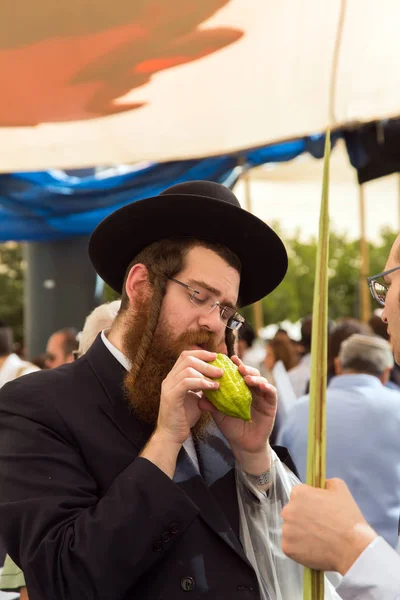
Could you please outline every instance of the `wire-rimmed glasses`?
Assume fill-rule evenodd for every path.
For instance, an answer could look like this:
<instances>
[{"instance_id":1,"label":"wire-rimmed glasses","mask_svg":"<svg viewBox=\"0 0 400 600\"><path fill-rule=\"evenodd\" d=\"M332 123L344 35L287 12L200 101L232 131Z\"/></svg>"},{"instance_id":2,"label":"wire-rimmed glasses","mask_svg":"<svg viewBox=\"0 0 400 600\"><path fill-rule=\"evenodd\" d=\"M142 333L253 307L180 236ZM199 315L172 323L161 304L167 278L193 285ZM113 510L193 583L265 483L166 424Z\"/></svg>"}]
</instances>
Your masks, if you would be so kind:
<instances>
[{"instance_id":1,"label":"wire-rimmed glasses","mask_svg":"<svg viewBox=\"0 0 400 600\"><path fill-rule=\"evenodd\" d=\"M382 279L387 275L400 269L400 265L396 267L373 276L367 278L368 283L370 291L372 296L381 306L385 306L385 302L387 293L389 289L389 285ZM376 281L380 279L383 281Z\"/></svg>"},{"instance_id":2,"label":"wire-rimmed glasses","mask_svg":"<svg viewBox=\"0 0 400 600\"><path fill-rule=\"evenodd\" d=\"M168 279L187 289L190 292L189 299L194 305L204 309L207 307L209 314L218 306L221 320L227 328L234 330L238 330L245 321L244 317L233 308L223 305L218 301L213 300L211 293L202 288L196 289L172 277L168 277Z\"/></svg>"}]
</instances>

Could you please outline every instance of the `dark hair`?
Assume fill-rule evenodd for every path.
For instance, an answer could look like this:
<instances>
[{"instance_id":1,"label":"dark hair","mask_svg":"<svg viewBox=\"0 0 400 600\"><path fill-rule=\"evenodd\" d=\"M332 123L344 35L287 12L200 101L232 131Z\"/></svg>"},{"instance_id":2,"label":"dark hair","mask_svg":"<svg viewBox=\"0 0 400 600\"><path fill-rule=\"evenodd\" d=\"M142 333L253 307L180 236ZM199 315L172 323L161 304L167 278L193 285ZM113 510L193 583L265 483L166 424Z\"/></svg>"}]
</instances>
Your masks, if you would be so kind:
<instances>
[{"instance_id":1,"label":"dark hair","mask_svg":"<svg viewBox=\"0 0 400 600\"><path fill-rule=\"evenodd\" d=\"M380 317L376 315L372 315L368 323L374 333L379 336L388 341L390 337L388 333L386 322L385 324Z\"/></svg>"},{"instance_id":2,"label":"dark hair","mask_svg":"<svg viewBox=\"0 0 400 600\"><path fill-rule=\"evenodd\" d=\"M312 324L312 316L308 316L302 320L301 325L301 343L304 347L306 353L310 352L311 346Z\"/></svg>"},{"instance_id":3,"label":"dark hair","mask_svg":"<svg viewBox=\"0 0 400 600\"><path fill-rule=\"evenodd\" d=\"M74 328L68 327L70 328L63 328L55 333L63 335L63 339L61 343L61 346L65 357L69 356L74 351L78 349L78 344L77 337L78 331Z\"/></svg>"},{"instance_id":4,"label":"dark hair","mask_svg":"<svg viewBox=\"0 0 400 600\"><path fill-rule=\"evenodd\" d=\"M309 353L311 351L312 331L312 315L306 317L302 320L301 327L301 340L300 342L303 346L305 350L305 353ZM327 329L329 336L333 328L333 324L331 320L328 320Z\"/></svg>"},{"instance_id":5,"label":"dark hair","mask_svg":"<svg viewBox=\"0 0 400 600\"><path fill-rule=\"evenodd\" d=\"M238 339L243 341L247 343L248 347L252 346L256 338L256 335L253 328L252 327L248 322L245 322L240 328L238 331Z\"/></svg>"},{"instance_id":6,"label":"dark hair","mask_svg":"<svg viewBox=\"0 0 400 600\"><path fill-rule=\"evenodd\" d=\"M274 338L267 342L267 346L270 346L274 354L276 361L282 361L287 371L297 365L296 353L290 340L281 338Z\"/></svg>"},{"instance_id":7,"label":"dark hair","mask_svg":"<svg viewBox=\"0 0 400 600\"><path fill-rule=\"evenodd\" d=\"M126 292L126 281L132 267L136 264L142 264L146 266L152 291L151 303L147 325L138 349L135 362L131 372L134 378L138 375L146 356L156 329L169 276L173 277L183 270L188 252L195 247L203 247L213 251L229 265L234 268L240 273L241 269L241 264L237 256L225 246L191 238L172 238L157 241L143 249L130 263L125 274L119 314L123 314L129 305L129 298ZM230 357L234 352L234 333L227 327L225 337L226 344Z\"/></svg>"},{"instance_id":8,"label":"dark hair","mask_svg":"<svg viewBox=\"0 0 400 600\"><path fill-rule=\"evenodd\" d=\"M275 337L279 334L281 333L285 334L289 339L289 335L287 331L287 330L281 327L280 327L276 330L274 338Z\"/></svg>"},{"instance_id":9,"label":"dark hair","mask_svg":"<svg viewBox=\"0 0 400 600\"><path fill-rule=\"evenodd\" d=\"M13 347L13 332L11 327L7 326L4 321L0 321L0 357L7 356L12 353Z\"/></svg>"},{"instance_id":10,"label":"dark hair","mask_svg":"<svg viewBox=\"0 0 400 600\"><path fill-rule=\"evenodd\" d=\"M332 376L335 374L334 359L339 355L341 344L353 334L358 334L371 335L372 331L369 325L365 324L358 320L350 318L351 319L346 319L339 323L331 333L328 338L328 376Z\"/></svg>"},{"instance_id":11,"label":"dark hair","mask_svg":"<svg viewBox=\"0 0 400 600\"><path fill-rule=\"evenodd\" d=\"M47 354L45 353L41 353L32 359L30 362L34 365L38 367L43 370L47 369Z\"/></svg>"}]
</instances>

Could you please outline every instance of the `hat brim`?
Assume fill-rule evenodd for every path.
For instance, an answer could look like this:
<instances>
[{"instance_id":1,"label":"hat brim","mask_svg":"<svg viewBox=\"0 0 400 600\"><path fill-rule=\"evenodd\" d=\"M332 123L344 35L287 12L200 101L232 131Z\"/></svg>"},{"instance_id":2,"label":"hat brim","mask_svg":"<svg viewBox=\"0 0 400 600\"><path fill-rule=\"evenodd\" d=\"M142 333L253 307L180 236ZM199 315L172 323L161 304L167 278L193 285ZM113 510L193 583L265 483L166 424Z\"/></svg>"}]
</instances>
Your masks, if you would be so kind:
<instances>
[{"instance_id":1,"label":"hat brim","mask_svg":"<svg viewBox=\"0 0 400 600\"><path fill-rule=\"evenodd\" d=\"M241 307L252 304L272 292L279 284L286 274L288 262L286 250L280 238L267 224L244 209L213 198L183 194L169 194L149 198L132 203L117 210L101 222L92 234L89 243L89 255L93 265L100 277L114 290L121 294L127 267L136 255L147 246L162 239L181 237L194 238L224 245L233 251L241 261L242 269L239 295Z\"/></svg>"}]
</instances>

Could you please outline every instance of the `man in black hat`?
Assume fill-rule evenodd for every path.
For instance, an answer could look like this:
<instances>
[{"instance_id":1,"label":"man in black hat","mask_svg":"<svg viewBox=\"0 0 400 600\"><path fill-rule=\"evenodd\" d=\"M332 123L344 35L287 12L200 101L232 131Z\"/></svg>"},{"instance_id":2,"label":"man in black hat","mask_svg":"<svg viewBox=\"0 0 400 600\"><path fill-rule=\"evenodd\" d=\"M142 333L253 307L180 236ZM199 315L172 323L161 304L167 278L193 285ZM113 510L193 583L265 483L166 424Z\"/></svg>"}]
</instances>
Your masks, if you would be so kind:
<instances>
[{"instance_id":1,"label":"man in black hat","mask_svg":"<svg viewBox=\"0 0 400 600\"><path fill-rule=\"evenodd\" d=\"M235 332L244 321L237 309L258 300L273 290L285 275L288 258L281 240L266 224L242 209L234 195L225 187L209 182L193 182L174 186L159 196L134 203L115 212L99 225L91 239L88 252L97 271L108 284L122 294L121 309L109 333L103 331L86 355L75 363L6 385L0 396L0 533L12 558L23 568L31 600L163 598L172 599L189 590L194 598L230 598L259 597L257 577L239 542L239 517L234 474L235 461L255 484L266 490L270 475L270 451L268 441L276 412L276 392L258 372L233 358L253 394L252 423L224 416L203 397L203 390L218 388L222 370L209 364L216 357L215 350L224 340L231 355ZM268 277L260 276L257 264L271 264ZM276 450L289 465L287 452Z\"/></svg>"}]
</instances>

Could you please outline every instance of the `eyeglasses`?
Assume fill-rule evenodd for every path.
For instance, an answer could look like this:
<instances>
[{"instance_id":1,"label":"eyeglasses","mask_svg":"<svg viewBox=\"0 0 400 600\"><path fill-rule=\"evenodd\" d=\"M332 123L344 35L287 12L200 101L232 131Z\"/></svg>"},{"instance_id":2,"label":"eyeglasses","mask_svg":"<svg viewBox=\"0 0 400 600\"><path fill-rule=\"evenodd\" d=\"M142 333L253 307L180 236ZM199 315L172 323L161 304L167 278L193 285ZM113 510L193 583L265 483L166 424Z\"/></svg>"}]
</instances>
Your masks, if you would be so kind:
<instances>
[{"instance_id":1,"label":"eyeglasses","mask_svg":"<svg viewBox=\"0 0 400 600\"><path fill-rule=\"evenodd\" d=\"M385 306L386 296L389 289L389 285L384 281L377 281L377 279L383 278L387 275L400 269L400 266L397 267L367 278L368 283L370 291L372 296L381 306Z\"/></svg>"},{"instance_id":2,"label":"eyeglasses","mask_svg":"<svg viewBox=\"0 0 400 600\"><path fill-rule=\"evenodd\" d=\"M225 325L228 328L232 330L238 330L246 320L236 310L230 307L222 305L219 301L212 301L212 295L206 290L202 288L195 289L184 283L172 277L168 277L168 279L183 287L190 292L189 299L195 306L206 308L208 313L213 312L218 305L221 320Z\"/></svg>"}]
</instances>

